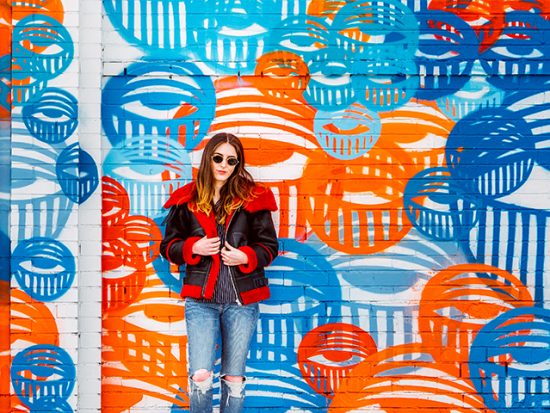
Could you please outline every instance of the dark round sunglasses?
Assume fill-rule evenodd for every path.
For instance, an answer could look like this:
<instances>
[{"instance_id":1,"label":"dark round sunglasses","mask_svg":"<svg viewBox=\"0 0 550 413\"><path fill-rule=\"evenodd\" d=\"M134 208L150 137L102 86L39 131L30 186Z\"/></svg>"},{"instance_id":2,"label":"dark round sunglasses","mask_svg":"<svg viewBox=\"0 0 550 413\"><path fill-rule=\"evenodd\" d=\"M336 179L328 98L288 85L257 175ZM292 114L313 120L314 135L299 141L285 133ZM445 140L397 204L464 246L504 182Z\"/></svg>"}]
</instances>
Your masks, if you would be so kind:
<instances>
[{"instance_id":1,"label":"dark round sunglasses","mask_svg":"<svg viewBox=\"0 0 550 413\"><path fill-rule=\"evenodd\" d=\"M231 166L236 166L239 162L239 160L235 157L227 157L226 160L227 160L227 164ZM216 164L220 164L223 162L224 158L223 156L218 154L214 154L212 157L212 159Z\"/></svg>"}]
</instances>

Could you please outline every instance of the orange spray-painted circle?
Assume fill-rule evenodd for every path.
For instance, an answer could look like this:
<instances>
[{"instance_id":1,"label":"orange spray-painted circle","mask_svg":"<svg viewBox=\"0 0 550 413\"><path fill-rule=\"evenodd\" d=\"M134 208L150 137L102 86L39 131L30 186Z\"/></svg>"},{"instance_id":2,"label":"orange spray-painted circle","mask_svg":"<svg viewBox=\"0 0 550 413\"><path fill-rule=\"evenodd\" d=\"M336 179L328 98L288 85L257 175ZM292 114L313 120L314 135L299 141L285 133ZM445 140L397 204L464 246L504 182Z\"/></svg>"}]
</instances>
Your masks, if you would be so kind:
<instances>
[{"instance_id":1,"label":"orange spray-painted circle","mask_svg":"<svg viewBox=\"0 0 550 413\"><path fill-rule=\"evenodd\" d=\"M501 269L483 264L462 264L448 267L431 278L422 291L419 310L419 328L422 341L426 347L432 349L435 359L448 363L463 363L467 361L471 344L479 330L492 319L511 309L533 305L533 299L527 287L514 275Z\"/></svg>"},{"instance_id":2,"label":"orange spray-painted circle","mask_svg":"<svg viewBox=\"0 0 550 413\"><path fill-rule=\"evenodd\" d=\"M107 226L103 228L103 242L102 261L103 283L102 287L103 295L103 311L108 311L125 307L135 300L145 285L145 268L159 255L159 242L162 237L161 231L152 219L142 216L130 216L113 226Z\"/></svg>"},{"instance_id":3,"label":"orange spray-painted circle","mask_svg":"<svg viewBox=\"0 0 550 413\"><path fill-rule=\"evenodd\" d=\"M330 406L329 413L356 411L375 411L379 413L411 413L426 412L455 413L489 413L483 402L469 381L458 378L459 370L451 364L435 362L433 358L422 345L415 343L391 347L370 356L362 363L356 366L342 383Z\"/></svg>"},{"instance_id":4,"label":"orange spray-painted circle","mask_svg":"<svg viewBox=\"0 0 550 413\"><path fill-rule=\"evenodd\" d=\"M420 170L445 165L445 148L448 137L455 123L442 113L434 103L428 102L412 101L407 104L390 112L380 112L382 126L381 133L377 146L384 147L391 145L396 145L408 154L416 167Z\"/></svg>"},{"instance_id":5,"label":"orange spray-painted circle","mask_svg":"<svg viewBox=\"0 0 550 413\"><path fill-rule=\"evenodd\" d=\"M339 161L327 155L309 164L303 175L309 186L306 191L309 200L306 211L308 223L317 236L328 245L336 250L352 254L366 254L384 250L400 241L411 230L411 225L404 211L403 198L406 182L417 169L409 167L412 163L407 154L396 147L392 150L382 149L377 146L358 159Z\"/></svg>"},{"instance_id":6,"label":"orange spray-painted circle","mask_svg":"<svg viewBox=\"0 0 550 413\"><path fill-rule=\"evenodd\" d=\"M130 205L130 201L126 190L119 182L112 178L105 175L102 179L102 223L103 227L116 225L123 220L129 215Z\"/></svg>"},{"instance_id":7,"label":"orange spray-painted circle","mask_svg":"<svg viewBox=\"0 0 550 413\"><path fill-rule=\"evenodd\" d=\"M333 397L340 383L354 367L376 351L376 344L370 334L356 326L344 323L333 323L318 327L308 332L301 342L298 351L298 363L303 377L315 391L328 397Z\"/></svg>"},{"instance_id":8,"label":"orange spray-painted circle","mask_svg":"<svg viewBox=\"0 0 550 413\"><path fill-rule=\"evenodd\" d=\"M11 318L9 318L10 323L10 333L9 337L11 345L19 341L27 342L31 344L43 344L59 346L59 334L56 319L47 305L33 299L23 291L12 287L10 297L10 308Z\"/></svg>"},{"instance_id":9,"label":"orange spray-painted circle","mask_svg":"<svg viewBox=\"0 0 550 413\"><path fill-rule=\"evenodd\" d=\"M258 60L255 71L255 76L251 78L252 83L261 91L270 95L276 98L289 99L301 99L302 95L306 88L309 80L309 69L300 56L287 51L274 51L263 55Z\"/></svg>"},{"instance_id":10,"label":"orange spray-painted circle","mask_svg":"<svg viewBox=\"0 0 550 413\"><path fill-rule=\"evenodd\" d=\"M128 307L111 313L103 319L102 376L102 385L106 391L102 398L102 411L111 411L122 406L127 410L138 403L146 396L168 402L183 408L188 408L186 358L187 337L183 334L184 310L181 303L174 293L165 288L155 274L150 274L145 287L141 292L137 300Z\"/></svg>"}]
</instances>

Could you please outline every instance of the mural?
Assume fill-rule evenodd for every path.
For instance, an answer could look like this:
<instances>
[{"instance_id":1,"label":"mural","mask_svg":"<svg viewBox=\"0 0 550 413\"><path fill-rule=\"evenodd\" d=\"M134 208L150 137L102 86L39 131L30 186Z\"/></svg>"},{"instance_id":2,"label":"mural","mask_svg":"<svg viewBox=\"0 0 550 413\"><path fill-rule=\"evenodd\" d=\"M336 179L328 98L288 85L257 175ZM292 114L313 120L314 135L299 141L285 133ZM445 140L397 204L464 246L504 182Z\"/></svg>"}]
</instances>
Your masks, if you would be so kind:
<instances>
[{"instance_id":1,"label":"mural","mask_svg":"<svg viewBox=\"0 0 550 413\"><path fill-rule=\"evenodd\" d=\"M185 309L179 294L182 284L181 271L158 255L166 211L162 207L170 194L193 179L204 143L220 130L238 135L245 145L249 171L274 191L280 208L274 215L282 252L268 269L272 297L261 304L262 314L252 346L247 374L247 411L347 412L363 409L389 413L434 410L445 412L540 412L550 408L550 196L546 185L550 180L550 42L550 5L542 0L463 1L459 0L272 0L268 1L104 0L102 113L102 159L95 159L78 144L78 83L67 77L79 54L62 0L5 3L0 8L0 141L0 189L0 316L0 349L0 403L9 398L12 412L76 411L76 345L59 313L76 309L79 256L73 230L77 208L98 190L102 197L102 412L188 411Z\"/></svg>"},{"instance_id":2,"label":"mural","mask_svg":"<svg viewBox=\"0 0 550 413\"><path fill-rule=\"evenodd\" d=\"M0 410L5 411L9 409L10 385L9 376L10 362L10 272L10 241L9 234L10 218L9 214L10 182L11 98L10 90L11 82L11 9L0 5L0 178L0 226Z\"/></svg>"},{"instance_id":3,"label":"mural","mask_svg":"<svg viewBox=\"0 0 550 413\"><path fill-rule=\"evenodd\" d=\"M4 2L0 6L0 28L2 35L0 54L0 138L2 142L0 153L0 240L0 311L6 317L1 317L0 366L0 410L18 412L45 411L76 412L76 384L77 332L67 314L78 314L78 289L76 278L78 263L78 232L76 226L78 207L100 185L97 165L90 155L78 147L78 87L70 73L75 70L74 22L67 24L64 3L59 0L50 1Z\"/></svg>"},{"instance_id":4,"label":"mural","mask_svg":"<svg viewBox=\"0 0 550 413\"><path fill-rule=\"evenodd\" d=\"M215 132L232 132L244 140L249 168L257 179L274 189L280 208L275 217L283 251L269 270L272 297L264 304L251 354L247 406L275 411L344 411L375 407L384 412L432 407L445 411L538 411L550 405L545 392L550 363L546 333L548 261L548 201L535 184L549 179L547 160L548 64L549 46L543 36L549 25L546 5L522 1L480 2L333 1L209 2L157 1L104 1L112 43L132 47L127 59L118 57L122 70L107 79L103 89L103 128L111 149L104 160L104 219L108 229L128 220L157 223L135 239L127 236L117 255L117 241L105 237L104 263L119 259L116 273L111 268L105 273L107 305L104 322L106 350L104 409L115 411L154 404L173 412L187 408L184 334L163 324L172 307L173 327L185 315L182 303L174 300L181 287L180 269L171 267L157 252L154 233L162 232L163 204L169 194L192 179L203 143ZM165 367L176 363L181 372L152 369L141 379L127 353L135 348L145 366L153 359ZM136 341L119 342L118 359L111 338L122 329ZM170 353L156 354L152 341L166 342L174 339ZM118 320L141 308L143 314L122 325ZM495 355L483 351L493 341L500 341ZM503 328L490 336L491 322Z\"/></svg>"}]
</instances>

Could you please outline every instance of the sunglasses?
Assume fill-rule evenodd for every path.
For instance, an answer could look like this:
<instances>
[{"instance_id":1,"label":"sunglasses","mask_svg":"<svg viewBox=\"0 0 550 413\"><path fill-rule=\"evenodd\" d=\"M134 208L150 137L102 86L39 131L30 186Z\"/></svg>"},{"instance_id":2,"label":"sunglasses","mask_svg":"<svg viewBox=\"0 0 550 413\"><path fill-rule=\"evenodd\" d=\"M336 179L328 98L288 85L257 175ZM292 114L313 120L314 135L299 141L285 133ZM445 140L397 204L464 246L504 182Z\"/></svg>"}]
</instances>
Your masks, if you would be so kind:
<instances>
[{"instance_id":1,"label":"sunglasses","mask_svg":"<svg viewBox=\"0 0 550 413\"><path fill-rule=\"evenodd\" d=\"M224 158L222 155L218 154L214 154L212 157L213 162L217 164L221 164L223 162ZM227 157L226 160L228 165L231 166L236 166L239 162L239 160L235 157Z\"/></svg>"}]
</instances>

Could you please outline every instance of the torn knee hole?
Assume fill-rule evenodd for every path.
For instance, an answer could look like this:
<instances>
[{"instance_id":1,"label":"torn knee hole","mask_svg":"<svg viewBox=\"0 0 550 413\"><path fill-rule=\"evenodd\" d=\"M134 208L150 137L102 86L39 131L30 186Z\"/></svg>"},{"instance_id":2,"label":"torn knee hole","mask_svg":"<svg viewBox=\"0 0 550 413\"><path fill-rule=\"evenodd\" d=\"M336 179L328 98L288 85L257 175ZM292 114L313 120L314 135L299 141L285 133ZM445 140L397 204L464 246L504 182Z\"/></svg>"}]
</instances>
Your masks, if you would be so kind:
<instances>
[{"instance_id":1,"label":"torn knee hole","mask_svg":"<svg viewBox=\"0 0 550 413\"><path fill-rule=\"evenodd\" d=\"M200 369L195 372L191 379L195 382L201 382L205 381L209 378L211 377L211 372L205 369Z\"/></svg>"},{"instance_id":2,"label":"torn knee hole","mask_svg":"<svg viewBox=\"0 0 550 413\"><path fill-rule=\"evenodd\" d=\"M230 382L239 383L244 381L245 380L243 376L234 376L226 375L223 377L226 381Z\"/></svg>"},{"instance_id":3,"label":"torn knee hole","mask_svg":"<svg viewBox=\"0 0 550 413\"><path fill-rule=\"evenodd\" d=\"M197 391L201 394L205 394L213 388L213 382L212 373L204 369L202 369L195 372L195 373L191 378L190 382L191 382L190 386L193 391Z\"/></svg>"},{"instance_id":4,"label":"torn knee hole","mask_svg":"<svg viewBox=\"0 0 550 413\"><path fill-rule=\"evenodd\" d=\"M223 376L223 380L228 389L228 393L229 397L239 398L243 398L243 392L245 385L245 378L241 376Z\"/></svg>"}]
</instances>

